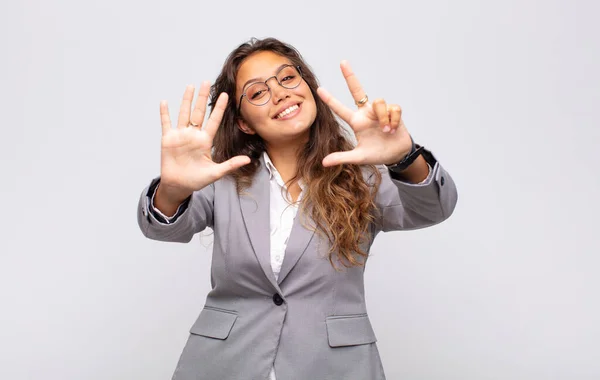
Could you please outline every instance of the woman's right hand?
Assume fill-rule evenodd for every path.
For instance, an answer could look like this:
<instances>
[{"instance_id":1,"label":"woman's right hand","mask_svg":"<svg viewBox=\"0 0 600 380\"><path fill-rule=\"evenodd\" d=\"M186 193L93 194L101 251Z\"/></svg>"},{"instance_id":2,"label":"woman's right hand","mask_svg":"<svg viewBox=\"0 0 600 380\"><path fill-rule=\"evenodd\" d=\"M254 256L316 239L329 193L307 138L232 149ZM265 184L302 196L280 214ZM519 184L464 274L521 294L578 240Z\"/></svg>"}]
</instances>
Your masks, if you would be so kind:
<instances>
[{"instance_id":1,"label":"woman's right hand","mask_svg":"<svg viewBox=\"0 0 600 380\"><path fill-rule=\"evenodd\" d=\"M228 100L228 96L225 92L220 94L214 108L204 128L203 123L211 85L207 82L203 82L200 88L195 106L192 111L192 102L194 94L194 88L191 84L186 87L178 118L177 128L172 128L166 101L161 101L160 110L162 129L161 156L161 182L158 190L162 198L170 203L180 203L195 191L203 188L229 173L250 162L250 158L246 156L236 156L222 163L216 163L212 161L211 152L214 137L222 119ZM198 125L193 127L190 122Z\"/></svg>"}]
</instances>

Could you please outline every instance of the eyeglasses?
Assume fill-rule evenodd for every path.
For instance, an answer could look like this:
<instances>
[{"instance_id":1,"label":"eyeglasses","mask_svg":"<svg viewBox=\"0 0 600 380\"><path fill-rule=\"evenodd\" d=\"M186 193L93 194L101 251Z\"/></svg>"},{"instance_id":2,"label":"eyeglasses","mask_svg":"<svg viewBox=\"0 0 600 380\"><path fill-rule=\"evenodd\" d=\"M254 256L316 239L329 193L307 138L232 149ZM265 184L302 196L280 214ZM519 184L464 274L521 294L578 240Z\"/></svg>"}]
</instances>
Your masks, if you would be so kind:
<instances>
[{"instance_id":1,"label":"eyeglasses","mask_svg":"<svg viewBox=\"0 0 600 380\"><path fill-rule=\"evenodd\" d=\"M302 75L300 67L301 66L285 65L273 76L268 78L263 82L254 82L248 85L248 86L240 98L238 109L238 113L240 112L242 100L245 96L249 103L258 106L265 105L271 98L271 89L267 83L270 79L275 78L279 85L287 89L292 89L298 87L302 80Z\"/></svg>"}]
</instances>

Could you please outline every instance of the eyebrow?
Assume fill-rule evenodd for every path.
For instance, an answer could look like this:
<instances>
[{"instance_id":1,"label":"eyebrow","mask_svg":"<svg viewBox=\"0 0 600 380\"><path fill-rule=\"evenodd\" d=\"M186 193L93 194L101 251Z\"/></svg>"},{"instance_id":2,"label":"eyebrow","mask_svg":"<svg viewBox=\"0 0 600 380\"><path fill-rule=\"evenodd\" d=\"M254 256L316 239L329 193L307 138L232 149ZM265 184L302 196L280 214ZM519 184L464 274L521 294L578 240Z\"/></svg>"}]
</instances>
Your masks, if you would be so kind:
<instances>
[{"instance_id":1,"label":"eyebrow","mask_svg":"<svg viewBox=\"0 0 600 380\"><path fill-rule=\"evenodd\" d=\"M259 77L257 78L253 78L246 81L242 87L242 91L244 91L244 90L249 83L254 82L258 82L264 79L262 78L264 77ZM284 66L290 65L289 63L285 63L281 65L275 70L275 73L279 72Z\"/></svg>"}]
</instances>

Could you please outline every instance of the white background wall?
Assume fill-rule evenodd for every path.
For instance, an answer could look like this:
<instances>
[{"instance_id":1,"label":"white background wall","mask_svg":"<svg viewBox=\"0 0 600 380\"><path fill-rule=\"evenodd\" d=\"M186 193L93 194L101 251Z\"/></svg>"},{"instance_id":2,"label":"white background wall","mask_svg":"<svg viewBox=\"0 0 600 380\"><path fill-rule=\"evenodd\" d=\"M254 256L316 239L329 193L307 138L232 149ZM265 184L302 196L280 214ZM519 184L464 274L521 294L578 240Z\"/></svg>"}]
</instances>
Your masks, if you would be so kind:
<instances>
[{"instance_id":1,"label":"white background wall","mask_svg":"<svg viewBox=\"0 0 600 380\"><path fill-rule=\"evenodd\" d=\"M388 379L569 379L600 379L599 233L598 228L600 181L598 174L600 57L597 1L369 1L341 4L308 1L266 2L101 1L23 1L0 4L1 209L0 234L0 379L169 379L191 327L209 289L210 236L186 245L154 242L142 237L134 215L140 190L159 172L160 125L159 100L168 99L174 119L186 84L214 80L227 54L247 38L273 36L297 46L327 88L346 104L353 104L337 64L348 58L371 98L380 97L403 106L405 123L417 141L431 149L456 180L460 200L454 215L445 223L422 231L390 233L378 236L367 270L367 301Z\"/></svg>"}]
</instances>

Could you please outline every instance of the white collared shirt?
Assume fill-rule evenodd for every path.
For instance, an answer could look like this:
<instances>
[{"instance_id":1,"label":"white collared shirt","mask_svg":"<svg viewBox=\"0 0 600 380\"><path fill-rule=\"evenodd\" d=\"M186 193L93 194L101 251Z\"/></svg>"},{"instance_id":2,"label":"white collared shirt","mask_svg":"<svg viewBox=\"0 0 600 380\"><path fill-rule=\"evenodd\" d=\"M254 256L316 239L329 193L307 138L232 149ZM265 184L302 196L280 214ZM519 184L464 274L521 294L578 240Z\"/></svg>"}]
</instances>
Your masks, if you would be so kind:
<instances>
[{"instance_id":1,"label":"white collared shirt","mask_svg":"<svg viewBox=\"0 0 600 380\"><path fill-rule=\"evenodd\" d=\"M269 173L270 191L270 252L272 269L276 279L278 279L286 248L288 239L290 235L295 217L297 213L304 188L304 184L300 180L299 184L301 192L296 202L292 202L282 177L273 164L266 151L263 154L263 159Z\"/></svg>"}]
</instances>

